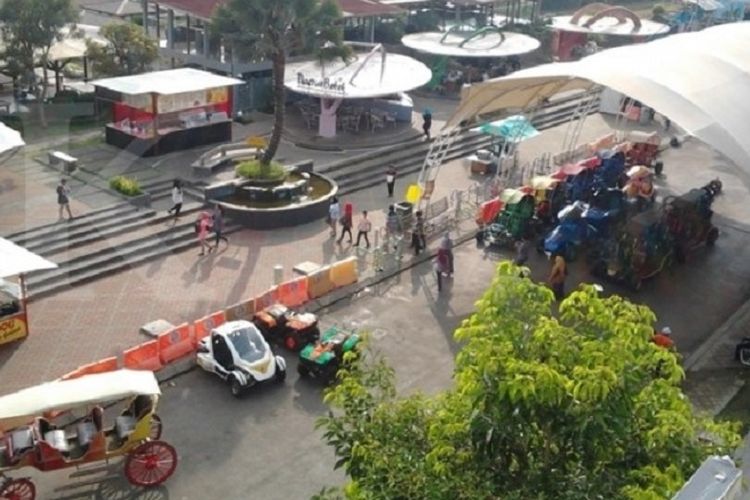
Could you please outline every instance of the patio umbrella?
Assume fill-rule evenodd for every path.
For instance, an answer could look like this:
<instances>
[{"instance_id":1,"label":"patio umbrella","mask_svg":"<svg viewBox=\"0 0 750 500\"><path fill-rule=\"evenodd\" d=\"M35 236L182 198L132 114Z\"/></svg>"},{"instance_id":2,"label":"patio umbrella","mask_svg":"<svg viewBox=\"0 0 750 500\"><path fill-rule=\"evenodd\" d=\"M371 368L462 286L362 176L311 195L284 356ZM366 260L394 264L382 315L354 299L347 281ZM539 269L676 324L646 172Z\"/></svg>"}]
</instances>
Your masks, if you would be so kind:
<instances>
[{"instance_id":1,"label":"patio umbrella","mask_svg":"<svg viewBox=\"0 0 750 500\"><path fill-rule=\"evenodd\" d=\"M651 171L645 166L640 165L638 166L634 166L629 169L627 173L627 176L632 179L636 179L646 177L651 175Z\"/></svg>"},{"instance_id":2,"label":"patio umbrella","mask_svg":"<svg viewBox=\"0 0 750 500\"><path fill-rule=\"evenodd\" d=\"M484 124L477 128L471 130L495 136L501 137L510 142L518 143L539 135L539 133L530 122L528 119L520 115L515 115L504 119Z\"/></svg>"}]
</instances>

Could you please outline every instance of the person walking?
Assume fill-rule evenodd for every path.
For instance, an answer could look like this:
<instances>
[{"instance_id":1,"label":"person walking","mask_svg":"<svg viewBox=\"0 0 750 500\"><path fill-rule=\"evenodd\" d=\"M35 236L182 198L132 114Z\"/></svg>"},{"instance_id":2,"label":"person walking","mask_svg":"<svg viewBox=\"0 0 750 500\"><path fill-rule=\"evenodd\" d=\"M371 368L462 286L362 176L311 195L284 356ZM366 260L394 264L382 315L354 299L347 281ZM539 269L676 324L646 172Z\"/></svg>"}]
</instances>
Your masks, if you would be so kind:
<instances>
[{"instance_id":1,"label":"person walking","mask_svg":"<svg viewBox=\"0 0 750 500\"><path fill-rule=\"evenodd\" d=\"M211 227L211 216L208 212L204 211L200 213L198 220L195 222L195 228L201 251L200 250L199 256L204 256L207 250L211 250L210 244L206 241Z\"/></svg>"},{"instance_id":2,"label":"person walking","mask_svg":"<svg viewBox=\"0 0 750 500\"><path fill-rule=\"evenodd\" d=\"M441 247L438 252L434 262L434 268L436 275L438 293L442 291L442 278L448 275L451 269L450 264L452 259L450 256L450 250Z\"/></svg>"},{"instance_id":3,"label":"person walking","mask_svg":"<svg viewBox=\"0 0 750 500\"><path fill-rule=\"evenodd\" d=\"M330 201L327 221L329 225L331 230L330 237L335 238L336 236L336 230L337 224L341 215L341 209L337 197L333 196Z\"/></svg>"},{"instance_id":4,"label":"person walking","mask_svg":"<svg viewBox=\"0 0 750 500\"><path fill-rule=\"evenodd\" d=\"M394 197L393 196L397 172L394 166L390 165L386 172L386 180L388 196L390 198Z\"/></svg>"},{"instance_id":5,"label":"person walking","mask_svg":"<svg viewBox=\"0 0 750 500\"><path fill-rule=\"evenodd\" d=\"M454 258L452 250L453 244L452 240L450 237L449 233L445 233L442 240L441 239L440 249L445 255L447 260L446 265L446 272L450 278L453 276L454 270Z\"/></svg>"},{"instance_id":6,"label":"person walking","mask_svg":"<svg viewBox=\"0 0 750 500\"><path fill-rule=\"evenodd\" d=\"M516 252L513 262L516 266L523 266L527 261L529 257L530 241L527 235L524 235L514 243L515 248Z\"/></svg>"},{"instance_id":7,"label":"person walking","mask_svg":"<svg viewBox=\"0 0 750 500\"><path fill-rule=\"evenodd\" d=\"M567 264L564 258L559 254L553 254L552 258L553 262L551 270L548 279L548 284L554 293L556 300L561 301L564 297L565 293L564 290L564 286L567 273Z\"/></svg>"},{"instance_id":8,"label":"person walking","mask_svg":"<svg viewBox=\"0 0 750 500\"><path fill-rule=\"evenodd\" d=\"M73 218L69 203L70 203L70 195L71 191L65 179L61 179L60 184L56 187L58 206L59 204L59 220L63 220L63 210L67 211L69 221L73 219Z\"/></svg>"},{"instance_id":9,"label":"person walking","mask_svg":"<svg viewBox=\"0 0 750 500\"><path fill-rule=\"evenodd\" d=\"M174 218L178 220L183 202L183 197L182 182L178 179L174 179L173 186L171 194L173 203L173 207L168 210L168 214L174 212Z\"/></svg>"},{"instance_id":10,"label":"person walking","mask_svg":"<svg viewBox=\"0 0 750 500\"><path fill-rule=\"evenodd\" d=\"M352 234L351 229L353 225L353 205L350 203L346 203L344 206L344 214L341 218L340 221L342 228L340 236L337 242L338 244L342 243L345 233L347 233L349 237L348 242L352 244Z\"/></svg>"},{"instance_id":11,"label":"person walking","mask_svg":"<svg viewBox=\"0 0 750 500\"><path fill-rule=\"evenodd\" d=\"M224 222L224 207L218 204L214 208L212 215L212 229L215 235L215 242L214 246L208 251L211 251L218 248L220 240L222 240L229 244L227 237L223 236Z\"/></svg>"},{"instance_id":12,"label":"person walking","mask_svg":"<svg viewBox=\"0 0 750 500\"><path fill-rule=\"evenodd\" d=\"M416 211L416 218L412 235L411 248L414 248L414 255L418 256L422 250L424 250L426 246L425 227L425 223L422 211Z\"/></svg>"},{"instance_id":13,"label":"person walking","mask_svg":"<svg viewBox=\"0 0 750 500\"><path fill-rule=\"evenodd\" d=\"M431 140L430 131L432 123L432 113L430 109L426 108L422 114L423 122L423 130L425 137L426 135L427 140Z\"/></svg>"},{"instance_id":14,"label":"person walking","mask_svg":"<svg viewBox=\"0 0 750 500\"><path fill-rule=\"evenodd\" d=\"M401 222L398 215L395 211L395 206L390 204L386 218L386 238L385 245L387 249L393 241L394 245L395 249L395 240L399 235L401 231Z\"/></svg>"},{"instance_id":15,"label":"person walking","mask_svg":"<svg viewBox=\"0 0 750 500\"><path fill-rule=\"evenodd\" d=\"M368 218L368 212L364 210L360 219L358 223L358 233L356 241L354 246L358 247L360 243L362 237L364 237L366 244L366 248L370 249L369 235L372 225Z\"/></svg>"}]
</instances>

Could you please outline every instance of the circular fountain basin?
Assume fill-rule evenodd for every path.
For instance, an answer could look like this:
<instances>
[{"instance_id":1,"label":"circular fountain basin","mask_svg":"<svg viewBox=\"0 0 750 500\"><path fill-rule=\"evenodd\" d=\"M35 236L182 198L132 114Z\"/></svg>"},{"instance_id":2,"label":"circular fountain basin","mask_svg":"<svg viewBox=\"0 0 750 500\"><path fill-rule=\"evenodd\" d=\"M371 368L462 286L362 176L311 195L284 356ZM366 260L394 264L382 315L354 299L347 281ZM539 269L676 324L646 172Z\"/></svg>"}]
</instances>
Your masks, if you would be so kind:
<instances>
[{"instance_id":1,"label":"circular fountain basin","mask_svg":"<svg viewBox=\"0 0 750 500\"><path fill-rule=\"evenodd\" d=\"M322 220L327 216L330 200L338 191L338 186L334 181L326 176L309 171L305 172L292 170L283 183L270 186L259 185L246 179L237 179L212 185L205 189L206 202L219 204L224 207L226 216L233 221L254 229L269 229L299 225L318 220Z\"/></svg>"}]
</instances>

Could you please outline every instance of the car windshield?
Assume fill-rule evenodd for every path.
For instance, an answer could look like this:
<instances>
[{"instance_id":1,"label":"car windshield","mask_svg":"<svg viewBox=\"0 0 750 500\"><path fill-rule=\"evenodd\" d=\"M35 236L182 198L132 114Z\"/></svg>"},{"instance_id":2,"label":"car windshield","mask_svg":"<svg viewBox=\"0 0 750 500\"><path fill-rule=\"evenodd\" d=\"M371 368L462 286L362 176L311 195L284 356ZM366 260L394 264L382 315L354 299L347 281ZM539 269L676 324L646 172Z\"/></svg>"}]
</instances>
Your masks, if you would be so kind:
<instances>
[{"instance_id":1,"label":"car windshield","mask_svg":"<svg viewBox=\"0 0 750 500\"><path fill-rule=\"evenodd\" d=\"M248 328L243 328L229 333L228 337L240 358L250 363L258 361L264 357L266 350L266 346L262 338L254 329Z\"/></svg>"}]
</instances>

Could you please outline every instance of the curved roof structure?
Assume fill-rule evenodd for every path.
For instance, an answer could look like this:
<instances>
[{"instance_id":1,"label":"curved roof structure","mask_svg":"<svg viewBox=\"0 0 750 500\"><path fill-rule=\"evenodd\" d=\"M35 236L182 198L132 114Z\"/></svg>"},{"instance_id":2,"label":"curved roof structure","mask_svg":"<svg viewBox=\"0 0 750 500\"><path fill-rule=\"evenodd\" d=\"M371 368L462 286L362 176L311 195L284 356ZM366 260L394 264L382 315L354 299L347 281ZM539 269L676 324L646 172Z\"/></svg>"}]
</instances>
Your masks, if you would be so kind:
<instances>
[{"instance_id":1,"label":"curved roof structure","mask_svg":"<svg viewBox=\"0 0 750 500\"><path fill-rule=\"evenodd\" d=\"M493 58L524 54L539 49L540 43L537 39L524 34L509 32L502 32L495 27L485 31L478 30L473 33L450 31L446 33L438 32L427 32L410 34L403 37L401 42L406 46L420 52L436 55L458 57Z\"/></svg>"},{"instance_id":2,"label":"curved roof structure","mask_svg":"<svg viewBox=\"0 0 750 500\"><path fill-rule=\"evenodd\" d=\"M575 62L549 64L526 69L505 77L464 87L461 103L445 127L451 127L474 116L506 109L524 109L558 93L575 89L586 89L599 85L609 87L642 102L669 118L690 133L726 156L746 172L750 172L750 47L750 22L719 25L699 32L674 35L651 42L605 50Z\"/></svg>"},{"instance_id":3,"label":"curved roof structure","mask_svg":"<svg viewBox=\"0 0 750 500\"><path fill-rule=\"evenodd\" d=\"M670 29L668 25L655 22L650 20L642 19L629 9L621 6L613 6L599 2L595 2L582 7L571 16L557 16L552 19L552 28L559 31L563 31L616 36L652 36L667 33Z\"/></svg>"},{"instance_id":4,"label":"curved roof structure","mask_svg":"<svg viewBox=\"0 0 750 500\"><path fill-rule=\"evenodd\" d=\"M311 96L325 98L352 99L381 97L414 89L428 83L432 76L431 70L422 63L413 58L397 54L387 54L381 45L373 47L370 53L355 53L347 63L339 59L321 64L319 59L287 64L285 76L285 86L292 91Z\"/></svg>"}]
</instances>

